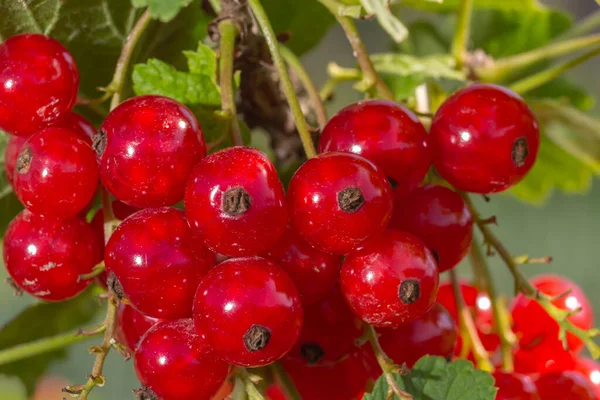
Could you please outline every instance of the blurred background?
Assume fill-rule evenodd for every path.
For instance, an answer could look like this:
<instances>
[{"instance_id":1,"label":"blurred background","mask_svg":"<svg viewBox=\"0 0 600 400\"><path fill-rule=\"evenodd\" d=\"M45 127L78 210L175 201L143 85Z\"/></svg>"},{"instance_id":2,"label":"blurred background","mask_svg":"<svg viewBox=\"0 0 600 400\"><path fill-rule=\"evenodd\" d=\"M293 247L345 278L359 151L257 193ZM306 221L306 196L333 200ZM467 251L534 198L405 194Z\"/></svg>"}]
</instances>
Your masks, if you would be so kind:
<instances>
[{"instance_id":1,"label":"blurred background","mask_svg":"<svg viewBox=\"0 0 600 400\"><path fill-rule=\"evenodd\" d=\"M533 257L552 256L555 261L550 265L526 265L522 268L529 276L541 273L555 272L569 277L583 288L596 307L596 321L600 324L600 291L595 290L598 280L600 238L598 224L600 220L600 180L596 179L592 189L586 195L567 195L557 191L541 206L527 205L508 195L494 195L488 204L478 200L478 206L484 217L496 215L498 219L497 233L514 255L528 254ZM59 400L64 398L59 389L67 384L82 383L91 369L93 357L88 354L87 348L94 341L89 341L71 347L66 358L52 364L35 400ZM355 64L350 48L340 28L333 27L317 47L302 58L311 75L319 86L327 79L326 66L328 62L334 60L342 66L351 66ZM132 361L124 363L121 357L113 351L105 365L106 387L93 391L90 400L132 399L131 389L139 386L134 374ZM0 285L0 325L8 321L33 302L30 296L13 297L12 290L6 285ZM600 80L598 76L600 57L572 71L569 76L597 97L600 93ZM389 51L391 42L385 32L373 21L360 22L360 29L371 53ZM598 8L598 4L593 0L543 0L544 4L569 11L579 20ZM25 392L17 379L10 379L0 375L0 400L26 400ZM330 113L359 99L359 95L349 85L339 87L334 100L327 106ZM499 284L505 294L512 297L513 283L506 269L495 256L490 261ZM404 22L423 18L424 14L404 12L401 17ZM458 270L467 277L471 269L461 265ZM4 268L0 268L0 280L7 276ZM594 110L597 115L599 109L596 105Z\"/></svg>"}]
</instances>

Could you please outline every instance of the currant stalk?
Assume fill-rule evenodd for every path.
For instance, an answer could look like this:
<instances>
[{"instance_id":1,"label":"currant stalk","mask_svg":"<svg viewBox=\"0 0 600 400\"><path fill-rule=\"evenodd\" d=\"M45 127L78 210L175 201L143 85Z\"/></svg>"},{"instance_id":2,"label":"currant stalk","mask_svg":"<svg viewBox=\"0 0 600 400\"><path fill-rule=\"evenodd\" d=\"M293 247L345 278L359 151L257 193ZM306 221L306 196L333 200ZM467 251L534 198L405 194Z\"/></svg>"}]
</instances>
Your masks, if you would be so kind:
<instances>
[{"instance_id":1,"label":"currant stalk","mask_svg":"<svg viewBox=\"0 0 600 400\"><path fill-rule=\"evenodd\" d=\"M473 5L473 0L462 0L458 9L457 27L456 27L451 49L452 54L456 60L457 68L461 68L464 62L464 59L468 49L467 49L470 33L470 27Z\"/></svg>"},{"instance_id":2,"label":"currant stalk","mask_svg":"<svg viewBox=\"0 0 600 400\"><path fill-rule=\"evenodd\" d=\"M220 43L219 49L220 51L219 65L220 71L220 80L222 109L230 120L230 128L229 130L231 142L233 146L241 146L243 143L237 113L235 101L235 95L233 83L233 68L235 53L235 44L239 33L236 24L231 20L225 20L219 23Z\"/></svg>"}]
</instances>

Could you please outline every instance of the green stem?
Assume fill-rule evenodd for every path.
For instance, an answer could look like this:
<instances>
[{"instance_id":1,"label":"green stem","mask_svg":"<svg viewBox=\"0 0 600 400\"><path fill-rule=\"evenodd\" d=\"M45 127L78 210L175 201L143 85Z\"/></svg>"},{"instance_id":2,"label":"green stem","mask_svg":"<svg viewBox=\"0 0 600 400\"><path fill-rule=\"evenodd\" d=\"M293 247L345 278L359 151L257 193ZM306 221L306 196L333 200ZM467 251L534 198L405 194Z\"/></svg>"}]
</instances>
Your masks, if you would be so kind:
<instances>
[{"instance_id":1,"label":"green stem","mask_svg":"<svg viewBox=\"0 0 600 400\"><path fill-rule=\"evenodd\" d=\"M367 50L363 42L352 18L342 15L342 11L345 6L334 0L317 0L321 3L333 14L344 31L353 50L354 54L363 73L363 80L366 87L375 87L379 93L381 97L390 100L394 100L394 96L392 92L382 79L375 69Z\"/></svg>"},{"instance_id":2,"label":"green stem","mask_svg":"<svg viewBox=\"0 0 600 400\"><path fill-rule=\"evenodd\" d=\"M237 368L237 375L243 382L249 400L265 400L264 396L260 393L254 384L251 380L248 373L246 369L242 368Z\"/></svg>"},{"instance_id":3,"label":"green stem","mask_svg":"<svg viewBox=\"0 0 600 400\"><path fill-rule=\"evenodd\" d=\"M219 23L220 43L220 55L219 59L220 73L220 81L222 109L230 119L230 128L229 130L231 142L234 146L241 146L243 143L236 109L233 76L235 45L236 40L239 33L236 25L232 20L226 19Z\"/></svg>"},{"instance_id":4,"label":"green stem","mask_svg":"<svg viewBox=\"0 0 600 400\"><path fill-rule=\"evenodd\" d=\"M285 395L288 400L302 400L302 397L299 393L294 384L292 380L283 367L279 362L274 362L270 367L279 385L283 390Z\"/></svg>"},{"instance_id":5,"label":"green stem","mask_svg":"<svg viewBox=\"0 0 600 400\"><path fill-rule=\"evenodd\" d=\"M11 347L0 351L0 365L3 365L56 350L84 341L101 334L104 330L95 330L93 335L82 335L80 330L68 333L45 338Z\"/></svg>"},{"instance_id":6,"label":"green stem","mask_svg":"<svg viewBox=\"0 0 600 400\"><path fill-rule=\"evenodd\" d=\"M283 45L280 45L281 54L288 65L296 74L307 92L310 99L321 130L324 128L328 120L326 111L320 96L318 90L311 77L297 56L289 49Z\"/></svg>"},{"instance_id":7,"label":"green stem","mask_svg":"<svg viewBox=\"0 0 600 400\"><path fill-rule=\"evenodd\" d=\"M490 298L495 325L496 332L500 338L502 359L503 363L503 370L509 372L514 371L514 363L512 353L512 347L515 339L506 317L507 311L498 295L489 266L483 255L480 245L476 240L473 240L471 245L470 258L474 268L482 273L485 284L484 288Z\"/></svg>"},{"instance_id":8,"label":"green stem","mask_svg":"<svg viewBox=\"0 0 600 400\"><path fill-rule=\"evenodd\" d=\"M217 14L221 12L221 9L220 0L209 0L210 5Z\"/></svg>"},{"instance_id":9,"label":"green stem","mask_svg":"<svg viewBox=\"0 0 600 400\"><path fill-rule=\"evenodd\" d=\"M235 379L231 397L232 400L247 400L248 398L246 391L245 385L242 379L238 376L236 376Z\"/></svg>"},{"instance_id":10,"label":"green stem","mask_svg":"<svg viewBox=\"0 0 600 400\"><path fill-rule=\"evenodd\" d=\"M597 55L600 54L600 48L599 48L566 62L534 74L514 83L509 86L510 89L520 94L523 94L539 87L555 79L567 71Z\"/></svg>"},{"instance_id":11,"label":"green stem","mask_svg":"<svg viewBox=\"0 0 600 400\"><path fill-rule=\"evenodd\" d=\"M465 56L467 51L470 34L470 28L473 5L473 0L462 0L459 9L458 9L457 24L454 37L452 44L452 54L456 61L457 67L460 68L463 66Z\"/></svg>"},{"instance_id":12,"label":"green stem","mask_svg":"<svg viewBox=\"0 0 600 400\"><path fill-rule=\"evenodd\" d=\"M595 47L600 44L600 34L585 37L573 39L551 44L523 53L497 60L489 67L484 67L476 69L475 73L480 80L490 82L497 82L502 81L508 78L513 74L538 63L542 61L548 60L577 52L577 51Z\"/></svg>"},{"instance_id":13,"label":"green stem","mask_svg":"<svg viewBox=\"0 0 600 400\"><path fill-rule=\"evenodd\" d=\"M310 128L303 114L299 101L297 97L285 63L281 55L277 39L267 15L260 1L261 0L247 0L266 40L266 41L283 87L283 90L295 120L296 126L300 136L307 158L311 158L315 156L316 152L310 130Z\"/></svg>"},{"instance_id":14,"label":"green stem","mask_svg":"<svg viewBox=\"0 0 600 400\"><path fill-rule=\"evenodd\" d=\"M78 277L78 280L81 281L93 279L105 272L106 268L103 260L102 262L101 262L95 266L93 268L91 272L87 274L83 274Z\"/></svg>"},{"instance_id":15,"label":"green stem","mask_svg":"<svg viewBox=\"0 0 600 400\"><path fill-rule=\"evenodd\" d=\"M600 10L597 10L583 19L579 21L575 24L568 30L555 39L562 41L571 39L579 37L593 31L600 26Z\"/></svg>"},{"instance_id":16,"label":"green stem","mask_svg":"<svg viewBox=\"0 0 600 400\"><path fill-rule=\"evenodd\" d=\"M104 221L104 236L105 244L107 244L109 238L112 233L115 220L114 213L112 207L112 201L111 196L107 189L106 190L101 184L99 189L101 196L101 202L103 211Z\"/></svg>"}]
</instances>

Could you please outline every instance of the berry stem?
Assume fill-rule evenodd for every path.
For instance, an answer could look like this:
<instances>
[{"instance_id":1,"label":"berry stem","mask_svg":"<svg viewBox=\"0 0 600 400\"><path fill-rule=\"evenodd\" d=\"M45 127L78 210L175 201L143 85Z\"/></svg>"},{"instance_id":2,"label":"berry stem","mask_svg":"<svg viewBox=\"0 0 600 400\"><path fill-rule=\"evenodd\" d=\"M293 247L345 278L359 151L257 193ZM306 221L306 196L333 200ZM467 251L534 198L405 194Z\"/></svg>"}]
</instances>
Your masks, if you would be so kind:
<instances>
[{"instance_id":1,"label":"berry stem","mask_svg":"<svg viewBox=\"0 0 600 400\"><path fill-rule=\"evenodd\" d=\"M355 68L344 68L333 62L330 62L327 67L328 73L330 77L326 83L322 87L319 94L322 101L327 101L333 97L333 94L340 83L348 81L359 81L362 77L361 71Z\"/></svg>"},{"instance_id":2,"label":"berry stem","mask_svg":"<svg viewBox=\"0 0 600 400\"><path fill-rule=\"evenodd\" d=\"M292 380L283 367L279 362L274 362L270 367L273 374L278 383L280 388L282 388L287 399L292 400L302 400L302 397L299 393L294 384Z\"/></svg>"},{"instance_id":3,"label":"berry stem","mask_svg":"<svg viewBox=\"0 0 600 400\"><path fill-rule=\"evenodd\" d=\"M264 396L259 392L255 385L252 381L246 369L242 368L237 368L236 371L237 376L236 379L241 379L245 388L249 400L265 400Z\"/></svg>"},{"instance_id":4,"label":"berry stem","mask_svg":"<svg viewBox=\"0 0 600 400\"><path fill-rule=\"evenodd\" d=\"M260 27L268 46L283 87L283 90L295 120L296 126L300 136L307 158L311 158L315 156L316 152L310 130L310 128L303 114L301 106L297 97L285 63L281 55L277 39L267 15L262 5L259 0L248 0L251 9Z\"/></svg>"},{"instance_id":5,"label":"berry stem","mask_svg":"<svg viewBox=\"0 0 600 400\"><path fill-rule=\"evenodd\" d=\"M484 257L479 243L474 239L471 246L470 258L475 270L479 271L482 275L485 286L484 288L490 298L494 319L496 331L500 338L503 370L507 372L514 372L514 363L512 353L512 347L516 340L514 333L511 330L509 322L507 318L508 312L504 304L498 295L488 263Z\"/></svg>"},{"instance_id":6,"label":"berry stem","mask_svg":"<svg viewBox=\"0 0 600 400\"><path fill-rule=\"evenodd\" d=\"M236 376L234 382L233 390L232 391L231 396L231 400L247 400L248 398L245 386L243 380L238 376Z\"/></svg>"},{"instance_id":7,"label":"berry stem","mask_svg":"<svg viewBox=\"0 0 600 400\"><path fill-rule=\"evenodd\" d=\"M104 327L90 329L90 334L82 335L81 330L45 338L22 344L0 351L0 366L56 350L87 340L95 336L98 336L104 332Z\"/></svg>"},{"instance_id":8,"label":"berry stem","mask_svg":"<svg viewBox=\"0 0 600 400\"><path fill-rule=\"evenodd\" d=\"M469 347L472 351L478 368L489 372L493 371L493 366L489 360L489 356L480 339L473 320L469 310L465 305L459 285L455 269L451 269L449 273L454 294L456 304L458 312L459 326L463 343L463 352Z\"/></svg>"},{"instance_id":9,"label":"berry stem","mask_svg":"<svg viewBox=\"0 0 600 400\"><path fill-rule=\"evenodd\" d=\"M90 273L81 275L78 277L79 281L94 279L96 277L100 275L106 270L105 266L104 261L100 262L100 263L93 267L92 271Z\"/></svg>"},{"instance_id":10,"label":"berry stem","mask_svg":"<svg viewBox=\"0 0 600 400\"><path fill-rule=\"evenodd\" d=\"M600 357L600 346L594 342L593 338L600 335L600 330L596 329L584 330L573 325L567 318L573 313L560 309L552 303L552 299L535 288L519 269L517 264L514 258L499 239L481 217L470 198L466 193L462 193L462 196L486 242L490 246L496 251L507 266L515 281L515 287L525 295L532 299L537 301L544 309L559 325L561 338L567 332L574 335L584 342L593 358L596 359Z\"/></svg>"},{"instance_id":11,"label":"berry stem","mask_svg":"<svg viewBox=\"0 0 600 400\"><path fill-rule=\"evenodd\" d=\"M219 47L220 53L219 61L220 77L219 81L221 89L221 95L222 109L230 119L230 127L229 131L231 143L235 146L241 146L243 143L237 114L233 81L235 49L236 40L239 33L238 29L235 23L231 19L226 19L219 23L220 43Z\"/></svg>"},{"instance_id":12,"label":"berry stem","mask_svg":"<svg viewBox=\"0 0 600 400\"><path fill-rule=\"evenodd\" d=\"M112 207L112 203L111 196L107 189L100 185L101 202L103 211L104 221L104 232L105 244L108 243L108 240L113 231L113 225L115 218L114 213Z\"/></svg>"},{"instance_id":13,"label":"berry stem","mask_svg":"<svg viewBox=\"0 0 600 400\"><path fill-rule=\"evenodd\" d=\"M470 35L470 28L473 5L473 0L462 0L459 7L457 17L457 24L451 48L452 54L456 61L457 68L461 68L463 65Z\"/></svg>"},{"instance_id":14,"label":"berry stem","mask_svg":"<svg viewBox=\"0 0 600 400\"><path fill-rule=\"evenodd\" d=\"M334 16L344 31L353 50L354 54L363 73L363 81L366 88L375 87L379 93L381 97L390 100L394 100L394 96L392 92L375 69L367 50L363 42L352 18L347 16L343 15L343 11L347 6L337 2L336 0L319 0Z\"/></svg>"},{"instance_id":15,"label":"berry stem","mask_svg":"<svg viewBox=\"0 0 600 400\"><path fill-rule=\"evenodd\" d=\"M561 75L565 72L592 58L600 53L600 48L597 48L589 52L585 53L580 56L568 61L541 71L516 82L509 86L510 89L520 94L523 94L539 87L553 80Z\"/></svg>"},{"instance_id":16,"label":"berry stem","mask_svg":"<svg viewBox=\"0 0 600 400\"><path fill-rule=\"evenodd\" d=\"M400 368L396 365L393 362L384 351L379 343L377 334L373 326L369 324L365 324L364 333L370 344L375 354L377 360L386 378L387 383L400 400L412 400L413 396L410 394L399 388L394 378L394 373L399 373Z\"/></svg>"},{"instance_id":17,"label":"berry stem","mask_svg":"<svg viewBox=\"0 0 600 400\"><path fill-rule=\"evenodd\" d=\"M296 74L307 92L312 104L319 126L321 130L325 127L328 119L326 111L320 96L318 90L311 77L298 57L290 49L283 45L280 45L280 50L283 57L287 64Z\"/></svg>"},{"instance_id":18,"label":"berry stem","mask_svg":"<svg viewBox=\"0 0 600 400\"><path fill-rule=\"evenodd\" d=\"M586 17L579 21L575 24L568 30L559 36L558 39L562 41L571 39L579 37L595 30L600 24L600 10L597 10Z\"/></svg>"}]
</instances>

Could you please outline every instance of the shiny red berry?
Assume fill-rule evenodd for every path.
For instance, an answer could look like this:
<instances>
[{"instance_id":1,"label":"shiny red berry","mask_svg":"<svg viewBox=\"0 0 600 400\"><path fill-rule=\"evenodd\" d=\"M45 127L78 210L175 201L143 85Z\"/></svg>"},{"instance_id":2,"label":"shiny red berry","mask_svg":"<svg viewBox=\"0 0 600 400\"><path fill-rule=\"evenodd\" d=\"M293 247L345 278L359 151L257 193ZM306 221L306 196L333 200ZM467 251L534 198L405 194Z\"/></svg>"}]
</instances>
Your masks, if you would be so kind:
<instances>
[{"instance_id":1,"label":"shiny red berry","mask_svg":"<svg viewBox=\"0 0 600 400\"><path fill-rule=\"evenodd\" d=\"M575 369L584 375L593 388L597 399L600 399L600 364L592 359L582 357L577 360L576 363Z\"/></svg>"},{"instance_id":2,"label":"shiny red berry","mask_svg":"<svg viewBox=\"0 0 600 400\"><path fill-rule=\"evenodd\" d=\"M541 400L536 387L533 381L529 376L515 373L510 373L497 371L493 374L495 381L495 385L498 389L496 400Z\"/></svg>"},{"instance_id":3,"label":"shiny red berry","mask_svg":"<svg viewBox=\"0 0 600 400\"><path fill-rule=\"evenodd\" d=\"M85 289L91 281L79 281L79 276L90 272L100 257L101 247L93 230L86 222L78 218L74 218L62 220L37 215L25 210L15 217L7 229L3 243L3 259L8 272L14 282L26 292L38 298L48 301L61 301L73 297Z\"/></svg>"},{"instance_id":4,"label":"shiny red berry","mask_svg":"<svg viewBox=\"0 0 600 400\"><path fill-rule=\"evenodd\" d=\"M15 192L22 203L31 211L35 213L63 218L75 216L89 204L95 194L98 184L98 169L94 152L88 143L71 131L60 128L47 128L31 136L23 146L18 157L14 175Z\"/></svg>"},{"instance_id":5,"label":"shiny red berry","mask_svg":"<svg viewBox=\"0 0 600 400\"><path fill-rule=\"evenodd\" d=\"M410 368L422 357L426 355L436 355L451 359L455 348L458 334L455 321L444 307L436 302L431 309L424 315L411 323L394 329L381 328L377 329L380 344L387 355L398 365L405 363Z\"/></svg>"},{"instance_id":6,"label":"shiny red berry","mask_svg":"<svg viewBox=\"0 0 600 400\"><path fill-rule=\"evenodd\" d=\"M212 154L207 157L194 168L187 185L184 202L186 213L192 227L204 240L207 246L218 253L230 256L250 256L269 249L278 241L285 229L287 222L287 209L284 199L284 191L274 166L263 153L255 149L244 147L233 147Z\"/></svg>"},{"instance_id":7,"label":"shiny red berry","mask_svg":"<svg viewBox=\"0 0 600 400\"><path fill-rule=\"evenodd\" d=\"M520 293L514 300L511 312L514 323L514 330L519 338L521 348L529 348L546 339L558 342L559 327L557 322L547 314L537 301L531 299ZM591 329L593 324L593 309L586 295L578 285L564 277L549 274L536 277L530 281L540 292L550 297L559 297L552 303L558 308L567 311L581 310L568 318L570 322L580 329ZM568 349L576 352L583 347L582 341L569 332L567 338Z\"/></svg>"},{"instance_id":8,"label":"shiny red berry","mask_svg":"<svg viewBox=\"0 0 600 400\"><path fill-rule=\"evenodd\" d=\"M198 284L212 266L210 254L198 239L194 237L183 212L172 208L165 207L154 209L146 209L133 214L120 224L108 241L105 251L105 262L107 271L115 274L123 290L123 294L136 309L149 316L165 319L173 319L191 316L193 299Z\"/></svg>"},{"instance_id":9,"label":"shiny red berry","mask_svg":"<svg viewBox=\"0 0 600 400\"><path fill-rule=\"evenodd\" d=\"M194 319L198 331L206 335L210 343L219 357L231 364L246 367L267 365L279 359L290 350L298 338L302 326L303 314L301 301L293 282L281 268L266 259L256 257L227 260L213 268L199 285L194 302Z\"/></svg>"},{"instance_id":10,"label":"shiny red berry","mask_svg":"<svg viewBox=\"0 0 600 400\"><path fill-rule=\"evenodd\" d=\"M320 154L303 164L294 175L289 185L288 196L292 226L311 245L325 252L343 255L358 249L369 237L382 233L391 218L392 204L391 187L381 170L369 161L357 155L338 152Z\"/></svg>"},{"instance_id":11,"label":"shiny red berry","mask_svg":"<svg viewBox=\"0 0 600 400\"><path fill-rule=\"evenodd\" d=\"M210 400L219 389L226 379L229 368L227 364L216 357L213 353L204 336L196 331L192 319L180 319L182 320L160 322L153 327L142 337L135 355L135 369L138 379L162 400ZM149 396L143 398L155 398Z\"/></svg>"},{"instance_id":12,"label":"shiny red berry","mask_svg":"<svg viewBox=\"0 0 600 400\"><path fill-rule=\"evenodd\" d=\"M261 256L274 262L283 268L292 279L297 288L304 305L312 304L322 299L332 288L338 280L341 263L341 257L322 252L312 247L296 232L289 226L279 241Z\"/></svg>"},{"instance_id":13,"label":"shiny red berry","mask_svg":"<svg viewBox=\"0 0 600 400\"><path fill-rule=\"evenodd\" d=\"M518 183L531 169L536 159L540 143L539 128L534 115L523 99L513 92L505 88L487 84L474 84L457 92L444 102L435 115L430 131L434 165L441 176L457 189L478 193L491 193L504 191Z\"/></svg>"},{"instance_id":14,"label":"shiny red berry","mask_svg":"<svg viewBox=\"0 0 600 400\"><path fill-rule=\"evenodd\" d=\"M527 346L517 349L514 354L514 363L515 371L524 374L532 374L570 370L575 368L575 354L564 349L561 342L552 337L547 337Z\"/></svg>"},{"instance_id":15,"label":"shiny red berry","mask_svg":"<svg viewBox=\"0 0 600 400\"><path fill-rule=\"evenodd\" d=\"M406 196L395 196L393 217L390 223L390 228L408 232L420 238L436 256L440 273L454 267L468 254L472 240L473 222L469 211L460 195L446 187L434 185L426 185L416 189Z\"/></svg>"},{"instance_id":16,"label":"shiny red berry","mask_svg":"<svg viewBox=\"0 0 600 400\"><path fill-rule=\"evenodd\" d=\"M576 371L566 371L562 372L550 372L542 375L535 381L541 400L552 400L556 399L565 400L597 400L593 389L584 375Z\"/></svg>"},{"instance_id":17,"label":"shiny red berry","mask_svg":"<svg viewBox=\"0 0 600 400\"><path fill-rule=\"evenodd\" d=\"M147 331L161 320L156 318L146 316L130 306L120 302L117 312L117 325L115 333L115 337L120 344L127 347L132 352L136 351L139 340Z\"/></svg>"},{"instance_id":18,"label":"shiny red berry","mask_svg":"<svg viewBox=\"0 0 600 400\"><path fill-rule=\"evenodd\" d=\"M60 120L51 126L54 127L66 129L76 133L79 137L83 139L91 146L93 137L97 132L93 125L86 119L80 115L73 112L69 112L65 117L60 119Z\"/></svg>"},{"instance_id":19,"label":"shiny red berry","mask_svg":"<svg viewBox=\"0 0 600 400\"><path fill-rule=\"evenodd\" d=\"M343 109L328 122L319 139L319 152L341 151L354 153L362 156L371 161L376 165L403 190L407 192L417 187L423 180L431 165L432 157L429 141L429 136L423 126L415 115L405 107L393 102L385 100L367 100L350 105Z\"/></svg>"},{"instance_id":20,"label":"shiny red berry","mask_svg":"<svg viewBox=\"0 0 600 400\"><path fill-rule=\"evenodd\" d=\"M8 139L4 153L4 164L6 176L9 183L14 189L14 173L20 151L27 139L27 137L11 136Z\"/></svg>"},{"instance_id":21,"label":"shiny red berry","mask_svg":"<svg viewBox=\"0 0 600 400\"><path fill-rule=\"evenodd\" d=\"M27 136L57 121L68 113L75 104L79 83L79 74L73 57L62 45L52 38L39 34L21 34L12 37L0 44L0 129L12 134L23 136Z\"/></svg>"},{"instance_id":22,"label":"shiny red berry","mask_svg":"<svg viewBox=\"0 0 600 400\"><path fill-rule=\"evenodd\" d=\"M103 184L118 200L138 208L157 207L175 204L183 199L186 181L192 169L206 154L206 148L202 131L196 118L188 108L172 99L158 96L139 96L128 100L111 112L102 125L98 134L94 138L94 147L97 151L100 168L100 177Z\"/></svg>"},{"instance_id":23,"label":"shiny red berry","mask_svg":"<svg viewBox=\"0 0 600 400\"><path fill-rule=\"evenodd\" d=\"M311 364L333 362L338 361L356 348L356 341L363 333L363 323L352 312L347 305L339 288L336 284L323 299L317 303L304 307L304 322L299 339L287 356L301 360L305 363Z\"/></svg>"},{"instance_id":24,"label":"shiny red berry","mask_svg":"<svg viewBox=\"0 0 600 400\"><path fill-rule=\"evenodd\" d=\"M341 274L341 285L343 294L354 313L364 321L378 327L387 327L392 328L407 324L423 316L433 305L437 296L439 277L436 262L432 254L419 239L408 233L391 230L387 230L380 236L372 239L362 248L346 257L343 263Z\"/></svg>"}]
</instances>

